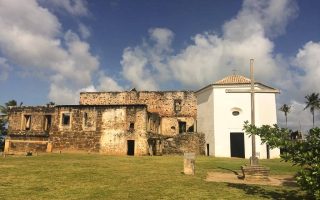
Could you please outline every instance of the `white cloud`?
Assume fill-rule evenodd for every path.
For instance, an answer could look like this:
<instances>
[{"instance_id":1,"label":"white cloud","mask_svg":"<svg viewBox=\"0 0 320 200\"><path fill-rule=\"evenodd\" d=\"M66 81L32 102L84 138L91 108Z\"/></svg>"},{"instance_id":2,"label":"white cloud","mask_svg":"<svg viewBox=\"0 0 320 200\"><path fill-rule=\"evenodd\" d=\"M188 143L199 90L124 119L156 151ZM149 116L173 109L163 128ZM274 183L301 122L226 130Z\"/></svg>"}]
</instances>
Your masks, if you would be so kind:
<instances>
[{"instance_id":1,"label":"white cloud","mask_svg":"<svg viewBox=\"0 0 320 200\"><path fill-rule=\"evenodd\" d=\"M163 28L151 29L148 38L141 44L135 47L129 47L124 50L122 64L124 77L131 82L133 86L145 89L157 89L169 81L177 81L189 88L198 89L203 86L231 74L233 69L236 69L238 74L249 75L249 62L250 58L255 58L255 74L256 80L281 89L282 93L278 99L278 103L293 103L293 108L289 118L289 127L298 128L299 121L304 130L310 127L311 121L308 111L303 111L303 98L310 89L320 89L316 78L320 76L319 59L320 43L310 42L301 49L293 62L303 71L302 75L292 70L288 59L274 53L274 45L273 38L284 33L288 23L297 16L298 8L294 1L285 0L281 1L275 0L266 1L258 0L245 0L241 9L236 16L223 25L223 31L221 35L210 32L196 34L192 39L192 43L177 53L173 53L171 45L174 34L168 29ZM284 125L284 119L278 111L279 123Z\"/></svg>"},{"instance_id":2,"label":"white cloud","mask_svg":"<svg viewBox=\"0 0 320 200\"><path fill-rule=\"evenodd\" d=\"M0 57L0 81L4 81L7 80L9 73L9 72L11 69L11 67L7 64L7 60L4 58Z\"/></svg>"},{"instance_id":3,"label":"white cloud","mask_svg":"<svg viewBox=\"0 0 320 200\"><path fill-rule=\"evenodd\" d=\"M167 64L168 62L169 54L172 50L171 47L171 43L174 35L172 31L168 29L164 28L154 28L149 30L149 34L150 36L147 41L133 48L129 47L124 50L122 57L121 64L123 67L123 76L131 82L132 86L138 89L151 90L155 90L159 89L159 83L166 80L170 80L170 70Z\"/></svg>"},{"instance_id":4,"label":"white cloud","mask_svg":"<svg viewBox=\"0 0 320 200\"><path fill-rule=\"evenodd\" d=\"M291 1L279 1L245 0L239 13L233 18L225 23L223 27L223 33L221 36L215 33L207 32L195 35L192 39L192 43L184 49L174 55L171 46L174 33L168 29L162 28L157 28L149 30L150 40L146 40L135 48L129 47L124 50L122 62L124 77L135 85L140 88L151 89L159 88L163 84L170 80L176 80L184 85L195 89L220 79L229 74L235 68L239 74L248 75L248 65L251 58L255 58L255 72L257 80L268 83L273 83L277 80L283 80L282 74L288 69L280 66L282 61L278 55L274 55L273 51L274 45L271 38L284 32L287 24L290 20L296 16L297 8L295 3Z\"/></svg>"},{"instance_id":5,"label":"white cloud","mask_svg":"<svg viewBox=\"0 0 320 200\"><path fill-rule=\"evenodd\" d=\"M82 23L79 23L79 28L78 26L79 32L80 34L83 39L86 39L90 37L91 36L91 32L90 32L89 28Z\"/></svg>"},{"instance_id":6,"label":"white cloud","mask_svg":"<svg viewBox=\"0 0 320 200\"><path fill-rule=\"evenodd\" d=\"M99 78L99 83L97 87L99 91L123 91L124 88L118 84L115 80L107 76L102 73L101 74Z\"/></svg>"},{"instance_id":7,"label":"white cloud","mask_svg":"<svg viewBox=\"0 0 320 200\"><path fill-rule=\"evenodd\" d=\"M294 59L293 64L297 66L304 73L302 73L297 77L299 82L301 83L300 87L306 94L314 92L319 92L320 90L319 80L320 74L320 42L317 43L315 42L310 41L303 46L303 48L299 49L299 51Z\"/></svg>"},{"instance_id":8,"label":"white cloud","mask_svg":"<svg viewBox=\"0 0 320 200\"><path fill-rule=\"evenodd\" d=\"M224 37L228 39L238 40L242 40L256 34L262 34L267 36L272 37L285 33L285 29L288 22L297 16L297 11L298 9L295 1L289 0L271 0L267 1L261 0L245 0L243 3L242 8L236 17L224 24Z\"/></svg>"},{"instance_id":9,"label":"white cloud","mask_svg":"<svg viewBox=\"0 0 320 200\"><path fill-rule=\"evenodd\" d=\"M237 16L224 24L222 36L212 33L197 34L193 39L193 43L181 52L173 57L170 61L170 66L173 71L176 78L186 85L199 87L221 78L231 73L232 69L236 69L238 73L248 75L248 67L250 58L255 58L255 73L257 80L268 83L274 82L276 80L281 80L280 76L285 69L280 67L278 57L273 53L274 43L268 38L284 32L286 26L289 20L296 16L296 5L290 1L267 1L245 0L243 5Z\"/></svg>"},{"instance_id":10,"label":"white cloud","mask_svg":"<svg viewBox=\"0 0 320 200\"><path fill-rule=\"evenodd\" d=\"M57 18L50 12L42 7L34 0L30 0L25 6L21 6L21 1L17 0L2 0L0 8L0 49L4 57L13 64L21 67L27 71L37 74L41 74L46 77L50 83L50 89L49 96L50 100L58 104L63 103L71 104L79 102L75 100L76 94L81 88L85 88L92 84L92 79L93 73L98 71L99 67L99 61L97 57L91 54L90 49L90 45L79 38L77 34L69 30L64 33L61 29L61 25ZM73 7L80 3L74 2Z\"/></svg>"},{"instance_id":11,"label":"white cloud","mask_svg":"<svg viewBox=\"0 0 320 200\"><path fill-rule=\"evenodd\" d=\"M55 6L59 8L63 8L64 9L69 13L73 15L78 16L88 15L87 2L84 0L50 0L49 4L50 3Z\"/></svg>"}]
</instances>

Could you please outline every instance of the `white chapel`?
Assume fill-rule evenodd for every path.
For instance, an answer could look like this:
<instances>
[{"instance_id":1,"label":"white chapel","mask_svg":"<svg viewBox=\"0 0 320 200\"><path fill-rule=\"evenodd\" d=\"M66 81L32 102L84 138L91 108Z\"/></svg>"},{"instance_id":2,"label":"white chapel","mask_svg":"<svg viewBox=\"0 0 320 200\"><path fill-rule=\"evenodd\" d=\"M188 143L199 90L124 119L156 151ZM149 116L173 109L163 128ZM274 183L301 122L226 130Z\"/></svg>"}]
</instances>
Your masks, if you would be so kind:
<instances>
[{"instance_id":1,"label":"white chapel","mask_svg":"<svg viewBox=\"0 0 320 200\"><path fill-rule=\"evenodd\" d=\"M206 155L218 157L234 157L249 158L251 157L252 147L251 138L243 130L244 121L250 121L251 117L251 93L228 93L227 90L234 89L250 89L251 80L250 79L240 75L232 75L224 78L199 90L196 92L197 100L197 131L205 134L206 144ZM276 89L255 81L254 88L256 90L262 90L266 89L272 92L267 93L255 93L255 122L256 126L267 125L265 124L272 125L277 123L276 110L276 104L275 95L280 92ZM272 158L278 158L280 154L280 149L271 149L265 144L262 145L260 138L256 135L256 156L261 159Z\"/></svg>"}]
</instances>

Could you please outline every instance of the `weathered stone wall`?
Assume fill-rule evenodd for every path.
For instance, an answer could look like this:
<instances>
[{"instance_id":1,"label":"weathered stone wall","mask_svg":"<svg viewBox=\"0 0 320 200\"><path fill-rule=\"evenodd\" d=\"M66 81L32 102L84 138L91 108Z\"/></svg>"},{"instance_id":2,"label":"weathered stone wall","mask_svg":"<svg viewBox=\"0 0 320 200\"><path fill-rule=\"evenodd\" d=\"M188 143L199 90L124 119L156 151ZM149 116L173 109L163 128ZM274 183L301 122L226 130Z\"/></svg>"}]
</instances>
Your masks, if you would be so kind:
<instances>
[{"instance_id":1,"label":"weathered stone wall","mask_svg":"<svg viewBox=\"0 0 320 200\"><path fill-rule=\"evenodd\" d=\"M45 115L54 116L56 110L52 107L47 107L39 106L37 107L13 107L9 109L8 116L9 123L8 130L9 134L14 135L44 135L44 133L49 131L45 129ZM27 115L31 116L30 124L28 130L26 127L26 122L27 124L25 117ZM51 123L54 124L55 122L52 117L52 119Z\"/></svg>"},{"instance_id":2,"label":"weathered stone wall","mask_svg":"<svg viewBox=\"0 0 320 200\"><path fill-rule=\"evenodd\" d=\"M52 107L47 107L39 106L37 107L13 107L9 109L8 116L9 123L8 130L7 144L9 144L8 152L26 152L30 151L35 152L45 152L47 148L47 144L49 140L49 128L46 128L46 116L52 116L51 124L54 123L53 117L55 114L55 109ZM31 116L28 126L26 121L25 116Z\"/></svg>"},{"instance_id":3,"label":"weathered stone wall","mask_svg":"<svg viewBox=\"0 0 320 200\"><path fill-rule=\"evenodd\" d=\"M147 131L150 132L151 132L155 133L160 134L161 127L160 126L161 124L160 123L161 119L157 113L148 113Z\"/></svg>"},{"instance_id":4,"label":"weathered stone wall","mask_svg":"<svg viewBox=\"0 0 320 200\"><path fill-rule=\"evenodd\" d=\"M47 148L47 143L29 143L13 142L9 142L10 146L9 147L10 151L6 153L23 152L34 152L32 153L39 152L46 152Z\"/></svg>"},{"instance_id":5,"label":"weathered stone wall","mask_svg":"<svg viewBox=\"0 0 320 200\"><path fill-rule=\"evenodd\" d=\"M157 113L161 116L191 117L196 118L196 98L194 92L190 91L129 91L124 92L84 92L80 93L80 105L118 105L142 104L146 104L149 112ZM177 111L176 112L174 102L178 100L181 104L181 110Z\"/></svg>"},{"instance_id":6,"label":"weathered stone wall","mask_svg":"<svg viewBox=\"0 0 320 200\"><path fill-rule=\"evenodd\" d=\"M135 143L134 152L135 155L147 155L146 129L147 131L147 113L146 106L133 106L123 107L121 106L118 108L106 110L102 113L102 127L101 129L102 133L100 141L101 147L99 152L115 155L126 155L128 150L127 141L130 140L134 140Z\"/></svg>"},{"instance_id":7,"label":"weathered stone wall","mask_svg":"<svg viewBox=\"0 0 320 200\"><path fill-rule=\"evenodd\" d=\"M20 151L25 152L30 151L37 152L46 151L48 142L52 143L53 151L83 151L98 152L113 155L126 155L128 151L128 140L134 141L134 155L146 155L149 153L148 144L147 131L161 135L165 137L168 136L172 138L164 141L164 154L179 154L190 151L200 154L202 150L198 148L204 147L196 134L179 134L179 121L185 122L187 131L194 123L194 117L172 116L163 116L161 119L158 113L148 113L146 105L75 105L73 106L35 107L16 107L11 109L9 113L9 132L10 138L13 142L10 143L10 151ZM25 115L31 116L30 128L26 131L26 122ZM46 116L51 116L50 128L47 130L46 120ZM64 116L68 116L66 120Z\"/></svg>"},{"instance_id":8,"label":"weathered stone wall","mask_svg":"<svg viewBox=\"0 0 320 200\"><path fill-rule=\"evenodd\" d=\"M204 134L200 133L189 133L185 134L180 134L173 137L168 137L170 138L163 139L163 151L162 149L163 154L177 154L181 155L186 152L193 152L197 154L198 155L204 155L205 153L205 138Z\"/></svg>"},{"instance_id":9,"label":"weathered stone wall","mask_svg":"<svg viewBox=\"0 0 320 200\"><path fill-rule=\"evenodd\" d=\"M148 151L147 137L146 139L147 128L154 130L159 130L160 119L158 114L148 113L146 105L99 105L95 106L89 105L74 105L72 106L55 106L54 108L38 107L24 107L12 109L9 115L9 134L12 140L10 144L10 151L39 151L45 150L43 142L37 145L36 141L45 140L51 143L54 151L83 151L98 152L116 155L126 155L128 148L128 140L134 140L134 155L146 155ZM30 130L24 129L24 115L31 115ZM50 114L51 118L50 130L46 130L46 116ZM148 123L148 119L152 119L152 123ZM18 140L22 140L15 143Z\"/></svg>"},{"instance_id":10,"label":"weathered stone wall","mask_svg":"<svg viewBox=\"0 0 320 200\"><path fill-rule=\"evenodd\" d=\"M46 152L47 148L48 140L49 135L40 136L42 135L37 136L33 135L29 136L25 135L11 135L6 137L6 144L8 144L9 148L8 146L5 150L6 152L4 153L23 152Z\"/></svg>"},{"instance_id":11,"label":"weathered stone wall","mask_svg":"<svg viewBox=\"0 0 320 200\"><path fill-rule=\"evenodd\" d=\"M192 117L162 117L161 120L161 133L162 135L171 136L178 135L179 133L179 121L186 122L186 132L194 132L192 131L194 130L190 131L190 130L193 125L194 127L195 121L196 120Z\"/></svg>"},{"instance_id":12,"label":"weathered stone wall","mask_svg":"<svg viewBox=\"0 0 320 200\"><path fill-rule=\"evenodd\" d=\"M147 145L145 135L147 127L147 111L145 105L109 105L107 106L61 106L57 107L57 115L61 119L56 131L54 128L50 136L52 140L54 151L90 151L103 153L111 155L127 155L127 140L135 140L135 147L134 151L135 155L142 155L147 154ZM70 125L63 125L62 120L62 115L67 113L70 117Z\"/></svg>"},{"instance_id":13,"label":"weathered stone wall","mask_svg":"<svg viewBox=\"0 0 320 200\"><path fill-rule=\"evenodd\" d=\"M153 91L128 91L124 92L86 92L80 93L80 104L85 105L104 105L133 104L143 104L147 105L148 112L157 113L161 117L160 130L155 131L164 135L176 135L180 133L179 128L179 121L186 122L186 132L190 132L189 128L195 125L196 113L196 98L194 92L188 91L163 91L159 92Z\"/></svg>"}]
</instances>

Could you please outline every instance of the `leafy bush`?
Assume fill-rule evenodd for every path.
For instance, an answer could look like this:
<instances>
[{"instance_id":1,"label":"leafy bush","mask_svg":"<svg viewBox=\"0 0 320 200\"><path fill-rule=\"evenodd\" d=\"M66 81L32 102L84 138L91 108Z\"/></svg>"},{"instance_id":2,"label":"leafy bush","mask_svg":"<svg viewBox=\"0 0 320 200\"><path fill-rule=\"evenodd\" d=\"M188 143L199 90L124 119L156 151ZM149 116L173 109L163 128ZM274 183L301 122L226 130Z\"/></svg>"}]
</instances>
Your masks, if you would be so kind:
<instances>
[{"instance_id":1,"label":"leafy bush","mask_svg":"<svg viewBox=\"0 0 320 200\"><path fill-rule=\"evenodd\" d=\"M281 128L276 125L270 126L268 125L264 125L259 128L255 126L250 124L246 121L244 125L244 129L246 133L251 135L254 134L260 136L262 142L268 144L272 149L277 147L282 148L285 150L281 157L284 161L289 161L293 163L293 165L297 165L301 167L296 177L297 181L301 188L307 192L311 196L316 199L320 199L320 128L314 128L310 130L308 135L305 140L292 140L288 129Z\"/></svg>"}]
</instances>

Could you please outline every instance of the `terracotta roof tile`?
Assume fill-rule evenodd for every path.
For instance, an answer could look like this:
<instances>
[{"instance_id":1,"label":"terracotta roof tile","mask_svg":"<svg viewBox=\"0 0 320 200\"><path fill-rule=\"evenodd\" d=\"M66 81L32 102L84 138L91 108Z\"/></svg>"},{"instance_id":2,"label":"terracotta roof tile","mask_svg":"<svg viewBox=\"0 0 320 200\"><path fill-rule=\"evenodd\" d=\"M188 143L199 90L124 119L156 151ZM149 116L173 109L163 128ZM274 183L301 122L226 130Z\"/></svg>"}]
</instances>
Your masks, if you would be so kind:
<instances>
[{"instance_id":1,"label":"terracotta roof tile","mask_svg":"<svg viewBox=\"0 0 320 200\"><path fill-rule=\"evenodd\" d=\"M251 83L251 80L248 78L241 75L231 75L229 76L228 76L216 82L215 84L246 84Z\"/></svg>"}]
</instances>

